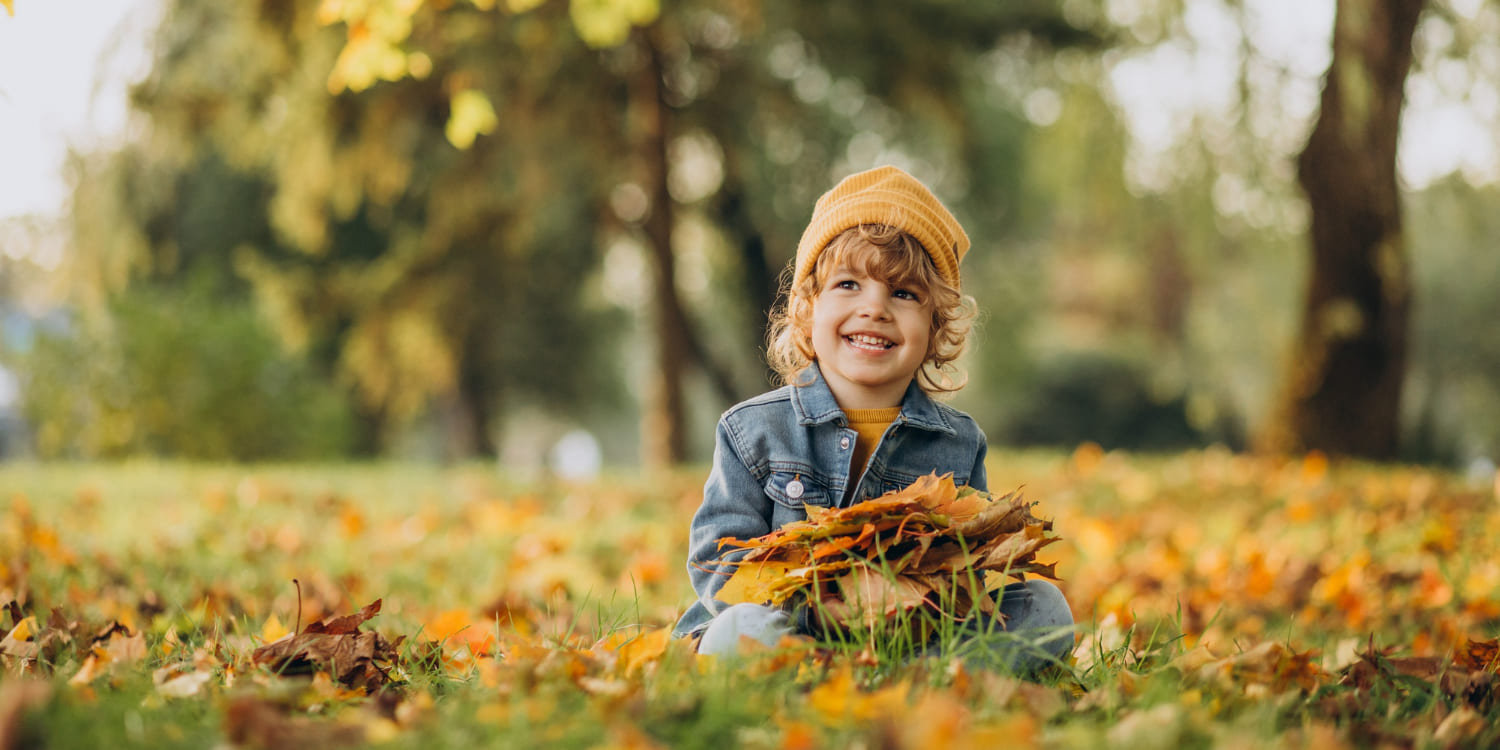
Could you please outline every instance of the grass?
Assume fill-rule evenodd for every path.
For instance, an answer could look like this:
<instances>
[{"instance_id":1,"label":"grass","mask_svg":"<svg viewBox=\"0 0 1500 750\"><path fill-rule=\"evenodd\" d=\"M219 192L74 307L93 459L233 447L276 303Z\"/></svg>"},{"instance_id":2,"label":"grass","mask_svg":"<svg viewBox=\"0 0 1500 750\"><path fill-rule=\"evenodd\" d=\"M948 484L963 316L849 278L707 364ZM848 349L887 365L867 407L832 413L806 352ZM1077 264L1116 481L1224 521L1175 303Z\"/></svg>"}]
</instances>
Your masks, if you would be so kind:
<instances>
[{"instance_id":1,"label":"grass","mask_svg":"<svg viewBox=\"0 0 1500 750\"><path fill-rule=\"evenodd\" d=\"M751 653L739 660L699 658L661 634L692 599L682 561L703 475L694 469L659 477L614 476L584 485L508 480L487 466L10 465L0 466L0 602L15 600L33 635L0 644L0 736L20 747L519 746L596 747L1041 746L1482 747L1500 741L1492 641L1500 630L1500 561L1490 551L1500 529L1495 487L1420 468L1250 458L1213 451L1149 458L1085 448L1071 453L994 453L989 462L992 490L1021 486L1064 540L1039 555L1055 561L1079 625L1073 660L1031 681L964 667L954 643L915 660L868 638ZM383 690L352 689L324 676L279 676L250 657L261 644L312 621L356 611L377 598L382 612L362 627L397 643L385 663L400 682ZM45 639L52 610L76 627L30 662L19 654ZM128 628L94 644L92 634L113 621ZM0 631L18 625L7 612Z\"/></svg>"}]
</instances>

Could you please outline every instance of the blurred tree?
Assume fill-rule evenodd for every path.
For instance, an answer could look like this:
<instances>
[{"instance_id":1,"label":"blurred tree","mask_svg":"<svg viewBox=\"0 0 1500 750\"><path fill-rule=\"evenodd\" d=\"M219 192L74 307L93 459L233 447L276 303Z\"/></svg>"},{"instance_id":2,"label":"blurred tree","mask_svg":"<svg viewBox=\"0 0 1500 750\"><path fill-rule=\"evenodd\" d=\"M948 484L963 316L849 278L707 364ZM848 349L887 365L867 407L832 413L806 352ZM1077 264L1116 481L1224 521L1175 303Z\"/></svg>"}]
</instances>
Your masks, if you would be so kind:
<instances>
[{"instance_id":1,"label":"blurred tree","mask_svg":"<svg viewBox=\"0 0 1500 750\"><path fill-rule=\"evenodd\" d=\"M857 3L741 5L703 0L660 10L648 2L426 4L388 0L309 7L280 0L238 6L176 0L166 10L151 75L133 94L150 127L146 139L117 155L120 180L79 180L80 241L69 270L96 310L132 283L175 283L201 266L226 301L250 293L290 347L357 394L359 450L379 453L403 424L434 411L447 423L450 455L489 452L505 405L533 401L576 414L615 401L621 381L613 355L625 322L593 297L601 281L600 251L626 238L642 248L652 270L656 397L645 430L647 461L662 463L684 457L682 377L697 365L722 402L746 395L745 372L764 373L756 354L777 280L816 196L842 173L889 160L913 169L955 205L978 237L1001 238L1021 205L1026 119L996 100L989 57L1000 43L1035 43L1038 49L1100 42L1050 2L1019 6L934 2L917 9L869 9ZM714 257L710 291L680 278L682 254ZM703 320L744 333L706 337L695 332Z\"/></svg>"},{"instance_id":2,"label":"blurred tree","mask_svg":"<svg viewBox=\"0 0 1500 750\"><path fill-rule=\"evenodd\" d=\"M1310 202L1312 267L1295 351L1275 413L1259 439L1261 448L1276 451L1319 450L1386 460L1395 456L1399 439L1400 399L1407 362L1411 275L1402 223L1396 168L1396 149L1407 74L1412 63L1412 37L1426 0L1337 0L1332 59L1324 84L1319 117L1298 162L1298 178Z\"/></svg>"},{"instance_id":3,"label":"blurred tree","mask_svg":"<svg viewBox=\"0 0 1500 750\"><path fill-rule=\"evenodd\" d=\"M735 400L746 391L697 333L678 290L676 233L683 209L693 209L730 237L741 281L729 296L759 313L749 318L744 351L757 351L764 332L764 315L776 291L775 272L784 264L815 196L829 185L830 174L863 167L871 159L938 160L940 180L972 194L983 216L996 212L995 198L1017 193L967 168L972 161L989 162L995 123L969 119L971 101L961 96L984 67L977 64L1000 40L1020 34L1056 46L1098 42L1098 37L1067 22L1057 5L995 6L990 4L933 2L899 8L871 7L861 3L775 3L753 6L708 2L673 4L664 15L653 2L569 2L568 6L580 38L604 49L602 71L621 81L628 130L616 143L632 166L616 175L644 206L632 212L652 268L655 359L643 436L646 463L660 465L685 458L683 366L694 363L709 376L721 400ZM416 74L409 61L436 54L420 30L428 24L450 25L472 11L456 4L440 10L420 3L377 3L341 6L333 17L345 24L348 36L331 86L360 86ZM920 153L904 155L892 149L903 121L913 126L905 139ZM696 146L713 154L706 162L673 154ZM485 101L509 99L511 91L487 89ZM864 138L861 156L844 155L858 137ZM528 10L539 3L511 3L511 10ZM524 23L524 15L500 21L510 26ZM541 3L535 14L562 5ZM717 172L704 187L703 171Z\"/></svg>"},{"instance_id":4,"label":"blurred tree","mask_svg":"<svg viewBox=\"0 0 1500 750\"><path fill-rule=\"evenodd\" d=\"M168 7L151 76L133 94L137 108L150 118L153 149L167 171L219 159L264 188L259 200L244 203L242 217L266 228L266 236L246 239L232 249L232 263L293 349L311 356L358 393L362 453L385 450L396 430L431 411L447 423L448 455L489 454L503 401L536 397L556 408L582 410L612 398L606 342L617 325L583 298L597 252L590 232L604 199L589 170L603 158L619 120L599 117L594 102L610 95L569 70L583 46L556 31L567 19L541 13L499 29L489 14L459 14L451 24L417 29L436 51L425 74L376 88L331 94L327 86L340 52L339 36L298 3L272 3L237 6L183 0ZM495 125L492 106L475 92L487 88L507 91L507 141L479 139L469 152L454 150ZM578 77L577 86L551 87L553 76ZM153 263L166 249L148 242L143 254Z\"/></svg>"}]
</instances>

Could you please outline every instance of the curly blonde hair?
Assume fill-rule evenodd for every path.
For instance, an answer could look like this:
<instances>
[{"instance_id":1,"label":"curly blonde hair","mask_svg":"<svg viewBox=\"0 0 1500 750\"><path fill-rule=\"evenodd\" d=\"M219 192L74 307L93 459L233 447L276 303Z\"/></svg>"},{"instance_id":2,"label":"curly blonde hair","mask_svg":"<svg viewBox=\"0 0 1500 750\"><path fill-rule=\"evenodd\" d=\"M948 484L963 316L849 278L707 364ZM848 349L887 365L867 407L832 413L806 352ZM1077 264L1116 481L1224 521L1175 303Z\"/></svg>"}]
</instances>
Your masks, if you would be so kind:
<instances>
[{"instance_id":1,"label":"curly blonde hair","mask_svg":"<svg viewBox=\"0 0 1500 750\"><path fill-rule=\"evenodd\" d=\"M963 350L976 313L975 300L944 280L921 243L899 227L883 224L862 224L836 235L821 253L813 269L800 283L792 284L790 269L785 273L781 295L786 301L773 310L768 337L767 360L783 385L806 385L803 374L817 358L812 343L812 306L829 274L841 265L863 271L867 276L888 285L910 288L931 305L932 321L927 351L915 377L920 388L930 394L951 393L963 387L967 379L953 364Z\"/></svg>"}]
</instances>

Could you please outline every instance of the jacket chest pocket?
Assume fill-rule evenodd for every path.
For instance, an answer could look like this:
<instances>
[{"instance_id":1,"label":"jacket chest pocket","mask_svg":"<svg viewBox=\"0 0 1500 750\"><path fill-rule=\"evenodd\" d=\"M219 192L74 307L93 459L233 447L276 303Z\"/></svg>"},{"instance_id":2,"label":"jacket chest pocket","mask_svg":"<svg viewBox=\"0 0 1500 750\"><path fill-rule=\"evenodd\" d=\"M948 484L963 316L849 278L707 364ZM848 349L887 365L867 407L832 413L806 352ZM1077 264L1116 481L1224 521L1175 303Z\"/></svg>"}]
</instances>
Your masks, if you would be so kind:
<instances>
[{"instance_id":1,"label":"jacket chest pocket","mask_svg":"<svg viewBox=\"0 0 1500 750\"><path fill-rule=\"evenodd\" d=\"M926 476L926 473L920 475L888 470L885 474L881 483L881 492L888 493L903 490L915 482L922 476ZM955 485L962 487L968 485L969 479L968 474L960 475L954 471L953 478ZM942 476L945 472L939 471L937 475Z\"/></svg>"},{"instance_id":2,"label":"jacket chest pocket","mask_svg":"<svg viewBox=\"0 0 1500 750\"><path fill-rule=\"evenodd\" d=\"M793 472L772 472L767 477L764 484L764 492L773 502L772 528L777 528L788 522L802 520L806 517L806 507L829 507L831 503L829 491L824 484L805 473Z\"/></svg>"}]
</instances>

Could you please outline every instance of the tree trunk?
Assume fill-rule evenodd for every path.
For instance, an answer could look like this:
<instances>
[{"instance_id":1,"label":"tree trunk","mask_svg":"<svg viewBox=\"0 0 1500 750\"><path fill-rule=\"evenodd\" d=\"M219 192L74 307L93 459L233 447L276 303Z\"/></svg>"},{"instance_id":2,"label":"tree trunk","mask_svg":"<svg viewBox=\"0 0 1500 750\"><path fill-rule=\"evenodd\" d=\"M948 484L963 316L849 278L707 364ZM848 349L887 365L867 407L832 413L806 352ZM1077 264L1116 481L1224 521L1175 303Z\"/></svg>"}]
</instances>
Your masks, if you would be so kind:
<instances>
[{"instance_id":1,"label":"tree trunk","mask_svg":"<svg viewBox=\"0 0 1500 750\"><path fill-rule=\"evenodd\" d=\"M1425 0L1337 0L1332 59L1322 94L1320 116L1298 161L1298 177L1310 203L1312 267L1294 356L1273 414L1258 441L1261 449L1276 452L1322 451L1332 454L1388 459L1395 456L1399 434L1399 406L1406 364L1411 282L1401 220L1396 168L1396 149L1405 80L1412 60L1412 36Z\"/></svg>"},{"instance_id":2,"label":"tree trunk","mask_svg":"<svg viewBox=\"0 0 1500 750\"><path fill-rule=\"evenodd\" d=\"M477 457L495 459L498 449L493 432L495 416L499 413L499 386L492 375L495 371L488 349L491 344L483 339L489 334L488 328L469 322L458 366L458 380L452 399L452 413L448 416L446 456L449 460L463 460Z\"/></svg>"},{"instance_id":3,"label":"tree trunk","mask_svg":"<svg viewBox=\"0 0 1500 750\"><path fill-rule=\"evenodd\" d=\"M355 393L351 398L353 425L351 452L355 458L376 458L385 454L388 447L389 418L386 409L382 406L371 406Z\"/></svg>"},{"instance_id":4,"label":"tree trunk","mask_svg":"<svg viewBox=\"0 0 1500 750\"><path fill-rule=\"evenodd\" d=\"M641 31L640 37L647 54L647 63L641 67L631 88L632 106L637 118L639 154L642 158L646 176L645 187L650 199L650 210L643 225L654 282L652 306L656 364L648 390L645 417L642 424L642 459L647 468L664 468L683 461L686 454L683 371L690 361L690 345L686 332L686 318L675 284L675 257L672 249L673 205L668 186L668 107L662 95L663 69L659 51L649 29Z\"/></svg>"}]
</instances>

